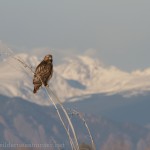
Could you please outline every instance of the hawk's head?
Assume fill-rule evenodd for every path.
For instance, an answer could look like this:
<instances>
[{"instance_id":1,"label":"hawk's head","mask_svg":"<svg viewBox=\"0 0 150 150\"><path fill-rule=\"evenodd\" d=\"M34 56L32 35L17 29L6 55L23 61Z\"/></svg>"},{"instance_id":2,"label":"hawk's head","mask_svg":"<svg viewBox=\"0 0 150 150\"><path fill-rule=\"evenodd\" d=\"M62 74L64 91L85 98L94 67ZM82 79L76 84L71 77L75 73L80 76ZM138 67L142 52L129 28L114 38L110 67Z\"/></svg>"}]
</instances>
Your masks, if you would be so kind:
<instances>
[{"instance_id":1,"label":"hawk's head","mask_svg":"<svg viewBox=\"0 0 150 150\"><path fill-rule=\"evenodd\" d=\"M48 61L52 62L53 58L52 60L52 55L48 54L50 55L46 55L44 58L44 61L48 62Z\"/></svg>"}]
</instances>

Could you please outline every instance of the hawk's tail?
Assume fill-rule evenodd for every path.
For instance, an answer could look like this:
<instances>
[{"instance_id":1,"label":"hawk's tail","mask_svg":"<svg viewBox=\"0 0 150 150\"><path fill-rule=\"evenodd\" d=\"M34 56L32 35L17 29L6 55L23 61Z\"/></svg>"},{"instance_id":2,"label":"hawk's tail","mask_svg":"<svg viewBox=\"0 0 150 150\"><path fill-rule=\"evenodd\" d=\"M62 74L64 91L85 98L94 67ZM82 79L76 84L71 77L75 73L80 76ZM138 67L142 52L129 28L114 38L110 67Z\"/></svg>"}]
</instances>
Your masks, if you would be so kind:
<instances>
[{"instance_id":1,"label":"hawk's tail","mask_svg":"<svg viewBox=\"0 0 150 150\"><path fill-rule=\"evenodd\" d=\"M35 84L34 87L33 93L37 93L38 90L41 86L41 84Z\"/></svg>"}]
</instances>

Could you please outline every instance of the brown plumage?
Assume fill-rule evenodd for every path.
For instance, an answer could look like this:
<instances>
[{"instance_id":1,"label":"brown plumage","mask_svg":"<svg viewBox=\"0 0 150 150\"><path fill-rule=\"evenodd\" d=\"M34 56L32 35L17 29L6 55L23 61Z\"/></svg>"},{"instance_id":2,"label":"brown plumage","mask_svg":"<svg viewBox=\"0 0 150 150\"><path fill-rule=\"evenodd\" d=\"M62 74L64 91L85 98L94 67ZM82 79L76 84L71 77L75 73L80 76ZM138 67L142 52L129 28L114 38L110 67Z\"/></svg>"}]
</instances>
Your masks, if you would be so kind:
<instances>
[{"instance_id":1,"label":"brown plumage","mask_svg":"<svg viewBox=\"0 0 150 150\"><path fill-rule=\"evenodd\" d=\"M44 58L44 59L36 68L33 80L34 88L33 93L36 93L38 90L42 85L43 84L45 85L43 86L48 86L48 82L52 76L53 72L53 62L52 55L46 55Z\"/></svg>"}]
</instances>

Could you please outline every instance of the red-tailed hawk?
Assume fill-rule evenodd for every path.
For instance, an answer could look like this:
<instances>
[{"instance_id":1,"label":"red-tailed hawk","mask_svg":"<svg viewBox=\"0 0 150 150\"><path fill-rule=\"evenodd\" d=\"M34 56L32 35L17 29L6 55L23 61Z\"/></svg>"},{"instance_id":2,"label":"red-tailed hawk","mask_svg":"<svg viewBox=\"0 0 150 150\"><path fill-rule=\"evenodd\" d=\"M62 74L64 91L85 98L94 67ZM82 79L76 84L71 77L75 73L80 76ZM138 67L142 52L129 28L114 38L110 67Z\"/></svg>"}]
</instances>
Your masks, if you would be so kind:
<instances>
[{"instance_id":1,"label":"red-tailed hawk","mask_svg":"<svg viewBox=\"0 0 150 150\"><path fill-rule=\"evenodd\" d=\"M52 76L53 72L53 65L52 61L53 63L52 55L46 55L44 58L44 59L36 68L33 80L34 88L33 93L36 93L38 90L42 85L43 84L45 85L43 86L48 86L48 82Z\"/></svg>"}]
</instances>

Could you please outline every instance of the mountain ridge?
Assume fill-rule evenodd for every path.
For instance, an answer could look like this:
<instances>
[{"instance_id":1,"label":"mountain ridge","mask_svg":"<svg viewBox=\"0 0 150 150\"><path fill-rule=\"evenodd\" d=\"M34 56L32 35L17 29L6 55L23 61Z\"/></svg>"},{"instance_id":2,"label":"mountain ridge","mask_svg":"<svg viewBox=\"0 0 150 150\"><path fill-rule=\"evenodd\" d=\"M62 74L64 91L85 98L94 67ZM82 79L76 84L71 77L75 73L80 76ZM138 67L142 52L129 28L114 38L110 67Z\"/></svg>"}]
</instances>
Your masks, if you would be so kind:
<instances>
[{"instance_id":1,"label":"mountain ridge","mask_svg":"<svg viewBox=\"0 0 150 150\"><path fill-rule=\"evenodd\" d=\"M119 69L113 66L104 66L98 59L94 59L88 56L77 56L72 58L66 58L63 63L54 67L54 73L53 77L50 81L50 88L56 92L61 101L65 101L73 97L84 96L92 94L96 94L101 93L107 95L119 94L129 97L133 95L143 94L150 91L150 67L142 71L138 70L131 72L126 72ZM33 95L32 90L33 90L32 79L32 74L27 71L23 66L11 58L0 63L1 72L0 77L0 93L9 96L14 97L12 96L17 96L35 101L40 104L48 104L44 99L48 100L45 92L39 90L39 93L37 95ZM28 54L17 54L15 56L20 58L34 69L37 64L41 61L39 58L34 55L29 56Z\"/></svg>"}]
</instances>

